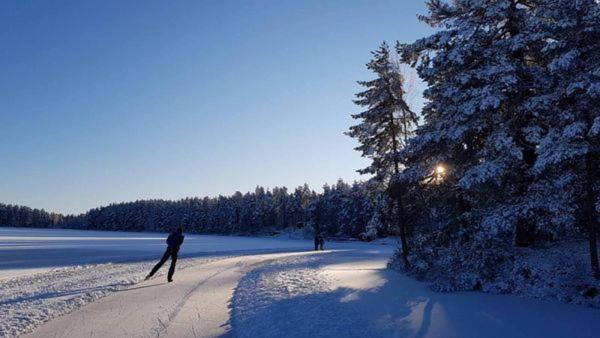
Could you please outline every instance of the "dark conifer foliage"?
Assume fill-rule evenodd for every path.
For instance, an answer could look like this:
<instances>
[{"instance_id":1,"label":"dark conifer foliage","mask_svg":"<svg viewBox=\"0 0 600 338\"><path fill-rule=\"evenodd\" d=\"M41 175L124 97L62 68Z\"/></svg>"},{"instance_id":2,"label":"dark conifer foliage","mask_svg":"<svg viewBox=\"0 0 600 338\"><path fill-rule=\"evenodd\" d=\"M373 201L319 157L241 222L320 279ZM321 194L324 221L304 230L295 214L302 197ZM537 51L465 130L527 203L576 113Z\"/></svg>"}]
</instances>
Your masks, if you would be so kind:
<instances>
[{"instance_id":1,"label":"dark conifer foliage","mask_svg":"<svg viewBox=\"0 0 600 338\"><path fill-rule=\"evenodd\" d=\"M530 264L525 258L530 249L557 247L585 238L588 242L590 275L600 278L597 242L600 213L600 131L600 70L600 3L596 0L452 0L429 0L427 14L419 18L436 29L432 35L396 47L402 61L413 66L427 87L423 94L426 101L421 113L422 122L399 155L405 170L397 177L407 188L407 199L412 202L405 215L409 219L412 272L439 282L442 289L464 289L505 290L515 280L503 277ZM574 274L575 267L562 275ZM536 266L524 270L541 269Z\"/></svg>"},{"instance_id":2,"label":"dark conifer foliage","mask_svg":"<svg viewBox=\"0 0 600 338\"><path fill-rule=\"evenodd\" d=\"M69 221L74 217L68 217L55 213L49 213L42 209L33 209L25 206L9 205L0 203L0 226L38 227L44 228L57 226L60 223Z\"/></svg>"},{"instance_id":3,"label":"dark conifer foliage","mask_svg":"<svg viewBox=\"0 0 600 338\"><path fill-rule=\"evenodd\" d=\"M298 187L291 193L284 187L276 187L271 190L258 186L254 192L243 193L237 192L230 196L204 197L187 198L175 201L163 200L141 200L133 202L119 203L92 209L83 215L75 216L64 216L26 207L0 205L0 226L54 227L96 230L131 231L169 231L178 226L183 226L186 232L220 234L268 234L285 230L304 229L308 234L318 229L325 235L371 239L390 232L382 222L389 218L385 216L386 211L380 196L365 183L357 183L349 184L339 180L334 186L325 185L323 193L317 193L306 185ZM371 220L377 212L377 223Z\"/></svg>"},{"instance_id":4,"label":"dark conifer foliage","mask_svg":"<svg viewBox=\"0 0 600 338\"><path fill-rule=\"evenodd\" d=\"M379 49L373 52L373 59L367 64L367 68L373 72L376 78L370 81L361 81L357 82L366 89L357 94L356 104L367 109L351 117L360 121L357 125L352 126L347 134L351 137L356 138L361 144L355 149L361 152L362 156L371 159L371 164L366 168L357 171L362 174L374 174L373 180L387 187L395 202L396 210L397 227L401 237L403 258L405 266L409 266L408 255L406 202L404 200L402 190L396 179L404 168L403 159L400 155L401 150L406 146L409 138L418 121L417 115L411 111L405 99L404 78L390 54L389 46L384 41Z\"/></svg>"}]
</instances>

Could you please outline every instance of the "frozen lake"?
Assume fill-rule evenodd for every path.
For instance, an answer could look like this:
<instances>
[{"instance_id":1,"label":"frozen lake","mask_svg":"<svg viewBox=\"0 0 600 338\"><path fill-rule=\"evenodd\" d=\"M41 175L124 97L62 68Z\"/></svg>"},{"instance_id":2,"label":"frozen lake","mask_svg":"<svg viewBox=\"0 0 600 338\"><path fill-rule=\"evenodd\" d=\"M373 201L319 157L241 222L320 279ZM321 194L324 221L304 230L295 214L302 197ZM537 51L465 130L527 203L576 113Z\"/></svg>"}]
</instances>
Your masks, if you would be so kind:
<instances>
[{"instance_id":1,"label":"frozen lake","mask_svg":"<svg viewBox=\"0 0 600 338\"><path fill-rule=\"evenodd\" d=\"M0 278L17 275L25 272L38 271L51 268L85 264L105 263L110 262L115 263L159 258L166 246L165 241L167 234L163 233L141 233L75 230L18 228L0 227ZM284 249L291 251L311 249L312 241L304 240L226 236L208 236L187 234L180 252L180 257L195 257L214 254L224 255L257 250L279 250Z\"/></svg>"},{"instance_id":2,"label":"frozen lake","mask_svg":"<svg viewBox=\"0 0 600 338\"><path fill-rule=\"evenodd\" d=\"M143 233L55 229L20 228L0 227L0 279L25 273L42 271L52 268L86 264L113 263L158 259L166 247L165 240L168 234L164 233ZM185 241L180 250L179 257L198 257L210 255L233 255L243 253L274 251L296 251L311 250L313 241L281 238L226 236L186 234ZM367 245L363 243L327 243L329 247L342 248L351 245Z\"/></svg>"}]
</instances>

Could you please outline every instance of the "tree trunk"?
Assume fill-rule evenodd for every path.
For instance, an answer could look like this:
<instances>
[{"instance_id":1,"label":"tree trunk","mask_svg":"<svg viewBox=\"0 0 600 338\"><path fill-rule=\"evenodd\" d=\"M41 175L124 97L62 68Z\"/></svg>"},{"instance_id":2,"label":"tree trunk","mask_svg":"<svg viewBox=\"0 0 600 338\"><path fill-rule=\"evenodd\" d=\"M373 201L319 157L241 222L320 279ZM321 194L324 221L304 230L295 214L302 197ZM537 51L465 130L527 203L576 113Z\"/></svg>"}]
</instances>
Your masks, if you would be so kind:
<instances>
[{"instance_id":1,"label":"tree trunk","mask_svg":"<svg viewBox=\"0 0 600 338\"><path fill-rule=\"evenodd\" d=\"M396 201L397 208L398 226L400 231L400 235L402 248L402 254L405 268L411 268L408 260L408 253L409 253L406 235L406 224L403 205L401 196L397 196Z\"/></svg>"},{"instance_id":2,"label":"tree trunk","mask_svg":"<svg viewBox=\"0 0 600 338\"><path fill-rule=\"evenodd\" d=\"M594 179L595 173L595 168L593 154L589 153L585 156L586 178L585 217L587 225L589 245L590 261L593 275L596 279L600 279L600 270L597 247L598 216L598 212L595 205L598 197L594 184L597 181Z\"/></svg>"},{"instance_id":3,"label":"tree trunk","mask_svg":"<svg viewBox=\"0 0 600 338\"><path fill-rule=\"evenodd\" d=\"M519 147L523 154L523 162L519 169L518 177L515 183L517 187L517 196L526 198L529 187L534 179L528 172L534 166L537 157L535 145L528 141L524 130L532 117L524 114L520 111L518 107L526 98L527 91L522 87L524 83L529 82L528 75L523 68L525 61L525 52L522 48L512 52L510 56L517 61L517 68L516 73L518 80L517 89L515 93L511 93L508 103L507 109L508 117L513 120L512 129L516 131L515 138ZM523 215L519 217L515 228L514 245L518 247L526 247L531 246L535 243L536 235L535 231L536 227L532 217ZM520 20L518 16L519 0L511 0L509 16L506 25L506 30L510 37L515 37L521 33Z\"/></svg>"},{"instance_id":4,"label":"tree trunk","mask_svg":"<svg viewBox=\"0 0 600 338\"><path fill-rule=\"evenodd\" d=\"M397 208L398 225L400 232L403 260L406 269L411 268L408 260L408 245L406 237L406 225L404 211L404 207L402 201L402 194L398 189L396 196L395 196ZM395 123L393 113L390 113L390 123L392 131L392 142L393 152L395 156L394 159L394 174L397 175L400 173L399 166L399 162L397 156L399 148L398 143L397 137L398 131L397 127Z\"/></svg>"}]
</instances>

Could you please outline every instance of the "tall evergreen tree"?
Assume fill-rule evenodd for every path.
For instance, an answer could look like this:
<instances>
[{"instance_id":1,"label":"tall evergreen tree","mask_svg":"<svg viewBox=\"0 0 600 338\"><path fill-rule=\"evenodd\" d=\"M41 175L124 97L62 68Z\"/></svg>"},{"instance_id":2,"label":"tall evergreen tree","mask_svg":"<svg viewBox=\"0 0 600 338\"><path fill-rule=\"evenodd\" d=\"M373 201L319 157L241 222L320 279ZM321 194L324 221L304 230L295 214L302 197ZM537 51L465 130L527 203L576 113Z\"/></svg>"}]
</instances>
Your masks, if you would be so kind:
<instances>
[{"instance_id":1,"label":"tall evergreen tree","mask_svg":"<svg viewBox=\"0 0 600 338\"><path fill-rule=\"evenodd\" d=\"M432 0L428 3L429 14L421 19L430 25L443 28L431 36L400 48L404 60L418 66L419 75L430 85L424 95L429 101L424 108L425 125L419 131L410 148L411 165L410 178L418 181L431 174L440 163L444 163L451 169L448 178L454 184L457 203L462 205L458 210L461 215L468 212L474 218L472 223L479 223L493 231L498 230L513 238L516 245L523 246L532 244L535 231L531 221L535 212L531 207L528 192L533 179L530 172L536 160L535 146L530 135L535 126L534 110L525 104L539 86L532 75L538 67L535 52L530 49L536 38L527 28L533 0L509 0L455 1L451 4L438 0Z\"/></svg>"},{"instance_id":2,"label":"tall evergreen tree","mask_svg":"<svg viewBox=\"0 0 600 338\"><path fill-rule=\"evenodd\" d=\"M430 230L431 247L449 249L441 255L446 267L466 271L462 282L465 287L477 285L477 275L486 275L495 264L508 257L506 247L513 245L526 246L533 245L537 231L534 221L539 213L530 188L536 182L532 170L537 158L535 137L538 129L537 106L532 100L544 87L538 75L543 69L538 47L541 40L531 30L531 16L539 2L527 0L457 0L450 2L431 0L427 2L429 13L420 19L438 29L434 34L398 48L403 60L417 67L418 74L430 86L424 93L427 102L423 110L424 123L417 131L404 153L407 168L401 176L402 180L420 186L445 168L443 180L438 182L443 189L433 189L446 204L436 209L437 225Z\"/></svg>"},{"instance_id":3,"label":"tall evergreen tree","mask_svg":"<svg viewBox=\"0 0 600 338\"><path fill-rule=\"evenodd\" d=\"M543 55L546 59L549 76L546 89L537 100L544 103L541 115L546 127L539 143L538 151L539 155L535 169L540 176L549 177L549 191L546 195L560 197L545 205L552 210L556 210L565 217L573 214L580 220L581 228L587 231L589 243L590 261L594 276L600 279L600 271L597 248L597 234L599 226L599 218L600 148L600 5L595 0L546 0L536 13L535 32L544 40Z\"/></svg>"},{"instance_id":4,"label":"tall evergreen tree","mask_svg":"<svg viewBox=\"0 0 600 338\"><path fill-rule=\"evenodd\" d=\"M412 129L416 126L418 119L417 115L411 111L404 99L403 78L391 58L388 45L384 42L377 51L373 52L373 58L366 67L377 75L376 79L369 81L359 81L358 83L367 89L356 95L358 99L354 101L357 105L368 108L364 111L351 116L355 119L361 120L359 124L351 127L347 135L356 138L360 143L356 150L361 151L363 157L369 158L373 162L366 168L357 171L362 174L374 174L376 180L388 182L394 195L396 203L398 224L401 238L404 263L408 266L408 249L405 210L402 195L395 183L395 177L400 174L403 168L400 151L405 146Z\"/></svg>"}]
</instances>

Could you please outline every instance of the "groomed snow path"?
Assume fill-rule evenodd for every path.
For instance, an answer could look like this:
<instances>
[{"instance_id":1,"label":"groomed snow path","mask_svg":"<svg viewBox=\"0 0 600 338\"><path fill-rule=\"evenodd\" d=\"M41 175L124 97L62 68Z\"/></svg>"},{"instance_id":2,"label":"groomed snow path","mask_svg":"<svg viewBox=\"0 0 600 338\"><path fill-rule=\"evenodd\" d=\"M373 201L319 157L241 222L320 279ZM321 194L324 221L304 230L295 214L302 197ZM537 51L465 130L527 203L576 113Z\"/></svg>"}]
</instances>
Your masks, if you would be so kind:
<instances>
[{"instance_id":1,"label":"groomed snow path","mask_svg":"<svg viewBox=\"0 0 600 338\"><path fill-rule=\"evenodd\" d=\"M323 252L251 254L198 264L178 271L173 284L167 284L163 276L114 293L65 316L53 320L38 328L31 336L40 337L211 337L222 336L245 337L525 337L596 337L600 329L600 311L591 308L515 297L468 292L443 294L430 291L426 285L385 268L391 251L389 246L365 245L350 245Z\"/></svg>"},{"instance_id":2,"label":"groomed snow path","mask_svg":"<svg viewBox=\"0 0 600 338\"><path fill-rule=\"evenodd\" d=\"M229 318L229 302L239 279L256 265L292 255L298 255L294 253L268 254L243 256L221 259L176 271L173 283L167 283L164 275L152 279L138 284L131 288L119 291L86 306L76 311L58 318L43 325L27 336L34 337L214 337L223 335L230 331ZM169 262L161 270L167 270Z\"/></svg>"}]
</instances>

